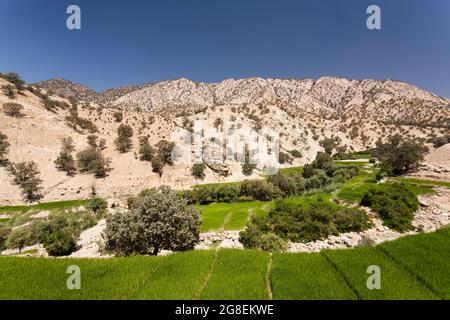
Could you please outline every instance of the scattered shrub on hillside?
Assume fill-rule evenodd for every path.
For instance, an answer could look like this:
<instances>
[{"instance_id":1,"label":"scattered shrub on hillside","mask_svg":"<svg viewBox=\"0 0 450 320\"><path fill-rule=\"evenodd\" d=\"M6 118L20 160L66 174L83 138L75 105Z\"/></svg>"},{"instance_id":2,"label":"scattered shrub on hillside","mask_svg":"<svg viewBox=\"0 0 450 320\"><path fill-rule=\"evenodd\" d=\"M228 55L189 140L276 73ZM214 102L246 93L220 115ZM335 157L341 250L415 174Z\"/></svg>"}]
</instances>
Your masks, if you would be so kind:
<instances>
[{"instance_id":1,"label":"scattered shrub on hillside","mask_svg":"<svg viewBox=\"0 0 450 320\"><path fill-rule=\"evenodd\" d=\"M188 207L185 200L180 197L168 187L161 187L157 189L150 189L147 195L138 198L132 206L130 211L122 213L118 213L108 218L105 231L103 235L105 239L105 249L118 255L147 254L156 255L162 250L185 251L193 248L198 243L201 220L200 216L196 209L192 207Z\"/></svg>"},{"instance_id":2,"label":"scattered shrub on hillside","mask_svg":"<svg viewBox=\"0 0 450 320\"><path fill-rule=\"evenodd\" d=\"M139 140L140 144L139 153L141 162L142 161L152 161L153 157L154 157L156 152L154 148L149 144L148 140L148 136L143 136L142 138L141 136Z\"/></svg>"},{"instance_id":3,"label":"scattered shrub on hillside","mask_svg":"<svg viewBox=\"0 0 450 320\"><path fill-rule=\"evenodd\" d=\"M375 186L365 193L361 201L361 205L370 207L372 209L380 215L385 225L390 228L399 231L406 231L412 229L412 221L414 216L414 212L419 208L419 202L417 196L404 184L394 183L396 184L384 184Z\"/></svg>"},{"instance_id":4,"label":"scattered shrub on hillside","mask_svg":"<svg viewBox=\"0 0 450 320\"><path fill-rule=\"evenodd\" d=\"M24 89L25 91L25 81L23 81L17 73L11 72L9 73L0 73L0 77L8 81L14 85L18 93L21 94Z\"/></svg>"},{"instance_id":5,"label":"scattered shrub on hillside","mask_svg":"<svg viewBox=\"0 0 450 320\"><path fill-rule=\"evenodd\" d=\"M432 143L434 148L438 148L446 144L450 143L450 134L447 134L447 135L436 137L431 138L427 140L427 142Z\"/></svg>"},{"instance_id":6,"label":"scattered shrub on hillside","mask_svg":"<svg viewBox=\"0 0 450 320\"><path fill-rule=\"evenodd\" d=\"M133 130L131 126L126 124L122 124L117 128L117 133L118 137L115 141L115 143L119 152L124 153L129 152L132 147L132 142L131 138L133 135Z\"/></svg>"},{"instance_id":7,"label":"scattered shrub on hillside","mask_svg":"<svg viewBox=\"0 0 450 320\"><path fill-rule=\"evenodd\" d=\"M292 158L290 155L290 154L283 152L280 151L279 154L279 163L282 164L288 163L292 163L293 159Z\"/></svg>"},{"instance_id":8,"label":"scattered shrub on hillside","mask_svg":"<svg viewBox=\"0 0 450 320\"><path fill-rule=\"evenodd\" d=\"M98 129L92 121L80 117L76 108L75 104L69 111L69 115L65 117L66 124L70 127L79 132L81 132L85 130L91 133L94 133L98 131Z\"/></svg>"},{"instance_id":9,"label":"scattered shrub on hillside","mask_svg":"<svg viewBox=\"0 0 450 320\"><path fill-rule=\"evenodd\" d=\"M0 133L0 165L2 165L7 162L7 156L10 144L9 144L7 136L1 132Z\"/></svg>"},{"instance_id":10,"label":"scattered shrub on hillside","mask_svg":"<svg viewBox=\"0 0 450 320\"><path fill-rule=\"evenodd\" d=\"M119 123L123 121L123 113L119 111L118 111L114 113L113 116L115 120L115 122L118 122Z\"/></svg>"},{"instance_id":11,"label":"scattered shrub on hillside","mask_svg":"<svg viewBox=\"0 0 450 320\"><path fill-rule=\"evenodd\" d=\"M30 162L11 163L8 168L9 172L14 176L13 183L17 185L21 188L23 195L26 200L31 202L36 201L42 198L43 196L41 192L42 188L42 181L39 177L40 173L36 163L32 161L28 161Z\"/></svg>"},{"instance_id":12,"label":"scattered shrub on hillside","mask_svg":"<svg viewBox=\"0 0 450 320\"><path fill-rule=\"evenodd\" d=\"M88 147L88 148L78 153L77 154L77 162L80 172L89 172L94 174L98 178L102 178L106 176L108 172L112 170L111 165L110 167L111 161L109 158L105 158L100 151L96 148Z\"/></svg>"},{"instance_id":13,"label":"scattered shrub on hillside","mask_svg":"<svg viewBox=\"0 0 450 320\"><path fill-rule=\"evenodd\" d=\"M172 156L172 152L175 147L175 143L164 140L160 140L155 146L157 148L157 152L158 156L163 163L163 165L167 164L169 165L173 165Z\"/></svg>"},{"instance_id":14,"label":"scattered shrub on hillside","mask_svg":"<svg viewBox=\"0 0 450 320\"><path fill-rule=\"evenodd\" d=\"M249 176L254 172L252 171L256 168L256 164L253 164L246 163L242 164L242 173L247 176Z\"/></svg>"},{"instance_id":15,"label":"scattered shrub on hillside","mask_svg":"<svg viewBox=\"0 0 450 320\"><path fill-rule=\"evenodd\" d=\"M88 145L94 148L97 148L98 146L97 142L98 138L98 136L96 135L88 135L87 138Z\"/></svg>"},{"instance_id":16,"label":"scattered shrub on hillside","mask_svg":"<svg viewBox=\"0 0 450 320\"><path fill-rule=\"evenodd\" d=\"M3 106L3 112L7 115L13 117L22 117L23 115L22 113L23 107L21 104L17 103L5 103Z\"/></svg>"},{"instance_id":17,"label":"scattered shrub on hillside","mask_svg":"<svg viewBox=\"0 0 450 320\"><path fill-rule=\"evenodd\" d=\"M162 176L163 172L164 163L162 159L158 156L154 157L153 157L151 161L152 169L153 172L158 173L160 177Z\"/></svg>"},{"instance_id":18,"label":"scattered shrub on hillside","mask_svg":"<svg viewBox=\"0 0 450 320\"><path fill-rule=\"evenodd\" d=\"M73 140L71 137L66 137L62 139L62 145L60 153L55 161L54 161L57 168L58 169L67 173L67 175L72 176L75 174L76 170L75 161L71 153L75 150L75 148Z\"/></svg>"},{"instance_id":19,"label":"scattered shrub on hillside","mask_svg":"<svg viewBox=\"0 0 450 320\"><path fill-rule=\"evenodd\" d=\"M205 174L204 171L206 167L207 166L203 163L194 163L192 167L191 172L193 176L200 179L204 179L205 178Z\"/></svg>"},{"instance_id":20,"label":"scattered shrub on hillside","mask_svg":"<svg viewBox=\"0 0 450 320\"><path fill-rule=\"evenodd\" d=\"M335 149L337 149L341 141L339 137L333 137L329 138L324 138L323 140L319 141L319 145L323 147L326 154L331 155Z\"/></svg>"},{"instance_id":21,"label":"scattered shrub on hillside","mask_svg":"<svg viewBox=\"0 0 450 320\"><path fill-rule=\"evenodd\" d=\"M16 97L16 92L14 86L12 85L6 84L8 85L2 85L2 87L1 88L3 93L10 99L15 99Z\"/></svg>"},{"instance_id":22,"label":"scattered shrub on hillside","mask_svg":"<svg viewBox=\"0 0 450 320\"><path fill-rule=\"evenodd\" d=\"M290 150L289 152L292 157L296 158L300 158L302 157L302 153L298 150L296 149L292 149L294 150Z\"/></svg>"}]
</instances>

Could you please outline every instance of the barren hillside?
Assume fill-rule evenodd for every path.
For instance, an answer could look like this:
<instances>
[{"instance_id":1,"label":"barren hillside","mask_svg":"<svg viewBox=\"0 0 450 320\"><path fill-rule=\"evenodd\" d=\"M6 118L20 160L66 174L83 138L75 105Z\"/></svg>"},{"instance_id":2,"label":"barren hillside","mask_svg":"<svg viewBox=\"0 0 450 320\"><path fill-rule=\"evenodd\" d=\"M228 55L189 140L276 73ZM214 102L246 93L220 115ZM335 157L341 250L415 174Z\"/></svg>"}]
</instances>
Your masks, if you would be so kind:
<instances>
[{"instance_id":1,"label":"barren hillside","mask_svg":"<svg viewBox=\"0 0 450 320\"><path fill-rule=\"evenodd\" d=\"M171 140L172 133L177 129L184 128L190 131L195 120L203 120L206 128L214 128L223 133L235 128L271 128L279 131L281 150L286 153L293 150L299 150L302 156L283 166L303 164L313 159L317 151L321 150L320 141L325 138L335 137L347 151L368 149L373 146L378 138L385 139L389 134L398 132L406 136L417 138L427 138L448 133L450 126L450 101L404 83L390 80L383 81L367 80L359 81L325 77L317 80L288 80L255 78L238 80L226 80L217 84L197 83L184 79L145 85L111 89L99 94L89 88L61 79L42 81L37 86L52 93L49 99L66 103L54 109L49 109L36 94L26 91L12 100L0 91L0 105L10 102L20 103L24 107L22 117L12 117L0 112L0 131L8 136L10 147L8 158L13 162L33 160L37 162L43 180L45 196L44 201L88 197L93 187L101 195L113 197L135 193L146 187L168 184L175 188L186 188L197 183L241 180L245 178L239 163L232 163L225 166L208 166L205 179L196 179L191 174L189 165L165 166L161 177L152 171L151 163L138 159L139 138L148 134L151 146L162 139ZM74 139L76 146L75 154L87 147L87 136L92 133L69 126L66 118L70 113L70 97L77 99L79 116L90 121L96 126L98 139L105 139L106 143L103 154L111 159L112 170L106 178L96 179L92 174L78 173L72 177L56 169L54 162L60 150L61 138L70 136ZM11 178L5 167L0 167L0 204L15 204L23 201L18 188L11 184ZM117 129L121 123L128 124L133 128L133 146L131 152L119 153L114 144L117 134ZM123 120L115 121L114 114L120 109L123 113ZM262 167L258 166L252 177L258 177ZM8 83L0 79L0 86Z\"/></svg>"}]
</instances>

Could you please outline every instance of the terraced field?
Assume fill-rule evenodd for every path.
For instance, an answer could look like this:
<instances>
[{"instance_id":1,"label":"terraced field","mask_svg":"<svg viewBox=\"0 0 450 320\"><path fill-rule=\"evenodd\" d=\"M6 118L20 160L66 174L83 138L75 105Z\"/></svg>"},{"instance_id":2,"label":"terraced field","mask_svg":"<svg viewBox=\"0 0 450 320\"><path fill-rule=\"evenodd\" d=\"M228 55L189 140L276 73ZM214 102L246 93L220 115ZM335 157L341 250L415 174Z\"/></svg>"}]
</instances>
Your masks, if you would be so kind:
<instances>
[{"instance_id":1,"label":"terraced field","mask_svg":"<svg viewBox=\"0 0 450 320\"><path fill-rule=\"evenodd\" d=\"M192 251L159 257L139 257L100 259L52 259L0 257L0 299L227 299L268 299L272 295L274 299L450 299L450 275L447 270L450 263L450 228L433 233L410 236L374 247L360 247L355 249L328 251L315 254L291 254L283 253L271 255L263 252L247 250ZM81 290L67 290L66 285L67 275L66 270L69 265L79 265L81 272ZM381 271L381 289L368 290L366 286L369 265L378 265Z\"/></svg>"},{"instance_id":2,"label":"terraced field","mask_svg":"<svg viewBox=\"0 0 450 320\"><path fill-rule=\"evenodd\" d=\"M220 229L227 230L240 230L244 228L250 214L260 215L265 213L265 209L267 206L264 202L256 201L251 202L233 203L213 203L215 204L197 206L197 208L201 210L202 214L202 223L201 232L215 231Z\"/></svg>"}]
</instances>

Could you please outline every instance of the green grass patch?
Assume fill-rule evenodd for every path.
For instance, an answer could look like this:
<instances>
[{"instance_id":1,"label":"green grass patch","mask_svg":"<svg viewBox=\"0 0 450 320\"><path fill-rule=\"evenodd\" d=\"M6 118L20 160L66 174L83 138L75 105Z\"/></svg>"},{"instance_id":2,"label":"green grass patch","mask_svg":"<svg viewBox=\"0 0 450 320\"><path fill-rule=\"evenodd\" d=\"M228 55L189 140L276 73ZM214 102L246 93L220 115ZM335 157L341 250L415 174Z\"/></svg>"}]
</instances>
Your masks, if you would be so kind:
<instances>
[{"instance_id":1,"label":"green grass patch","mask_svg":"<svg viewBox=\"0 0 450 320\"><path fill-rule=\"evenodd\" d=\"M60 259L36 258L0 257L0 299L193 299L268 299L266 276L269 258L267 253L249 250L218 250L216 264L213 265L215 250L205 251L192 251L174 254L170 256L113 258L107 259ZM450 299L450 275L448 271L450 246L450 227L433 233L409 236L374 247L328 251L318 254L273 254L270 280L274 299L395 299ZM81 275L81 290L68 290L66 284L68 278L67 267L72 265L80 266ZM369 275L366 269L371 265L378 265L381 271L381 290L368 290L366 284Z\"/></svg>"},{"instance_id":2,"label":"green grass patch","mask_svg":"<svg viewBox=\"0 0 450 320\"><path fill-rule=\"evenodd\" d=\"M346 250L324 251L323 254L331 260L335 265L345 276L348 280L351 286L357 291L360 298L373 300L374 299L438 299L431 291L398 265L385 256L382 252L372 247L361 247L350 250ZM372 265L379 266L381 275L381 289L367 289L367 280L370 274L367 273L367 268Z\"/></svg>"},{"instance_id":3,"label":"green grass patch","mask_svg":"<svg viewBox=\"0 0 450 320\"><path fill-rule=\"evenodd\" d=\"M32 210L36 211L51 210L58 209L62 209L87 205L91 201L88 199L84 199L80 200L73 200L61 201L42 203L32 205L8 206L0 206L0 213L17 212L24 212Z\"/></svg>"},{"instance_id":4,"label":"green grass patch","mask_svg":"<svg viewBox=\"0 0 450 320\"><path fill-rule=\"evenodd\" d=\"M281 167L280 172L285 175L301 175L303 171L303 167L301 166L297 166L299 167L294 167L282 168Z\"/></svg>"},{"instance_id":5,"label":"green grass patch","mask_svg":"<svg viewBox=\"0 0 450 320\"><path fill-rule=\"evenodd\" d=\"M269 254L257 251L241 250L219 250L217 260L212 275L199 298L208 300L215 299L222 299L226 300L235 299L268 299L268 294L266 286L265 277L269 260Z\"/></svg>"},{"instance_id":6,"label":"green grass patch","mask_svg":"<svg viewBox=\"0 0 450 320\"><path fill-rule=\"evenodd\" d=\"M316 299L356 299L357 297L338 274L321 254L311 254L301 253L299 254L274 254L272 267L271 280L274 299L299 299L303 300Z\"/></svg>"},{"instance_id":7,"label":"green grass patch","mask_svg":"<svg viewBox=\"0 0 450 320\"><path fill-rule=\"evenodd\" d=\"M449 267L450 263L449 259L450 245L450 228L443 229L431 234L423 234L415 236L410 236L391 242L386 243L380 246L380 249L386 252L394 260L415 276L418 280L423 282L426 286L431 287L436 294L442 298L446 299L450 299L450 286Z\"/></svg>"},{"instance_id":8,"label":"green grass patch","mask_svg":"<svg viewBox=\"0 0 450 320\"><path fill-rule=\"evenodd\" d=\"M165 257L133 257L129 258L95 259L66 259L24 258L0 258L2 272L0 278L0 299L57 299L120 299L126 297L128 293L133 292L160 263L164 261ZM66 283L68 277L67 268L72 265L79 266L81 274L81 290L68 290Z\"/></svg>"},{"instance_id":9,"label":"green grass patch","mask_svg":"<svg viewBox=\"0 0 450 320\"><path fill-rule=\"evenodd\" d=\"M201 232L204 232L216 230L223 228L225 230L240 230L244 228L250 213L254 213L258 215L264 214L263 206L265 202L255 201L250 202L234 203L216 203L208 205L201 205L196 207L202 210L202 221Z\"/></svg>"},{"instance_id":10,"label":"green grass patch","mask_svg":"<svg viewBox=\"0 0 450 320\"><path fill-rule=\"evenodd\" d=\"M375 177L373 173L362 170L360 170L357 176L350 180L345 183L344 186L340 188L337 194L337 198L351 202L360 202L365 193L371 189L376 183Z\"/></svg>"},{"instance_id":11,"label":"green grass patch","mask_svg":"<svg viewBox=\"0 0 450 320\"><path fill-rule=\"evenodd\" d=\"M398 181L410 184L426 185L431 186L443 186L449 188L450 188L450 182L431 180L413 178L397 177L392 177L391 180Z\"/></svg>"},{"instance_id":12,"label":"green grass patch","mask_svg":"<svg viewBox=\"0 0 450 320\"><path fill-rule=\"evenodd\" d=\"M174 299L185 299L189 300L194 298L199 291L207 277L209 271L212 266L214 258L214 251L210 250L206 251L191 251L183 253L178 253L167 257L161 266L149 276L148 280L141 285L136 292L129 296L130 299L153 299L157 300Z\"/></svg>"}]
</instances>

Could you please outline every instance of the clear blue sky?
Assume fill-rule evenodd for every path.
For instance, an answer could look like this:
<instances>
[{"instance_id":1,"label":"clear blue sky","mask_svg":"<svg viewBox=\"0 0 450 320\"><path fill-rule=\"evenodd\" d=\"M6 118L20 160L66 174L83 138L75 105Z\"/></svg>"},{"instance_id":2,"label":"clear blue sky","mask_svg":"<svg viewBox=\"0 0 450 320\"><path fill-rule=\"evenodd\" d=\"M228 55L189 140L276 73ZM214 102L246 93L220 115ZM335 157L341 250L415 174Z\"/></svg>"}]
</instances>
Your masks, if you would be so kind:
<instances>
[{"instance_id":1,"label":"clear blue sky","mask_svg":"<svg viewBox=\"0 0 450 320\"><path fill-rule=\"evenodd\" d=\"M256 76L276 78L316 78L326 75L357 79L395 79L408 82L443 96L450 97L450 1L444 0L223 0L139 0L116 1L95 0L0 0L0 72L17 71L28 83L55 77L61 77L88 85L97 90L121 85L143 83L185 77L195 81L216 82L224 79ZM371 4L378 4L382 10L382 31L369 31L366 27L366 7ZM66 27L66 9L69 4L78 4L82 11L82 31L69 31Z\"/></svg>"}]
</instances>

